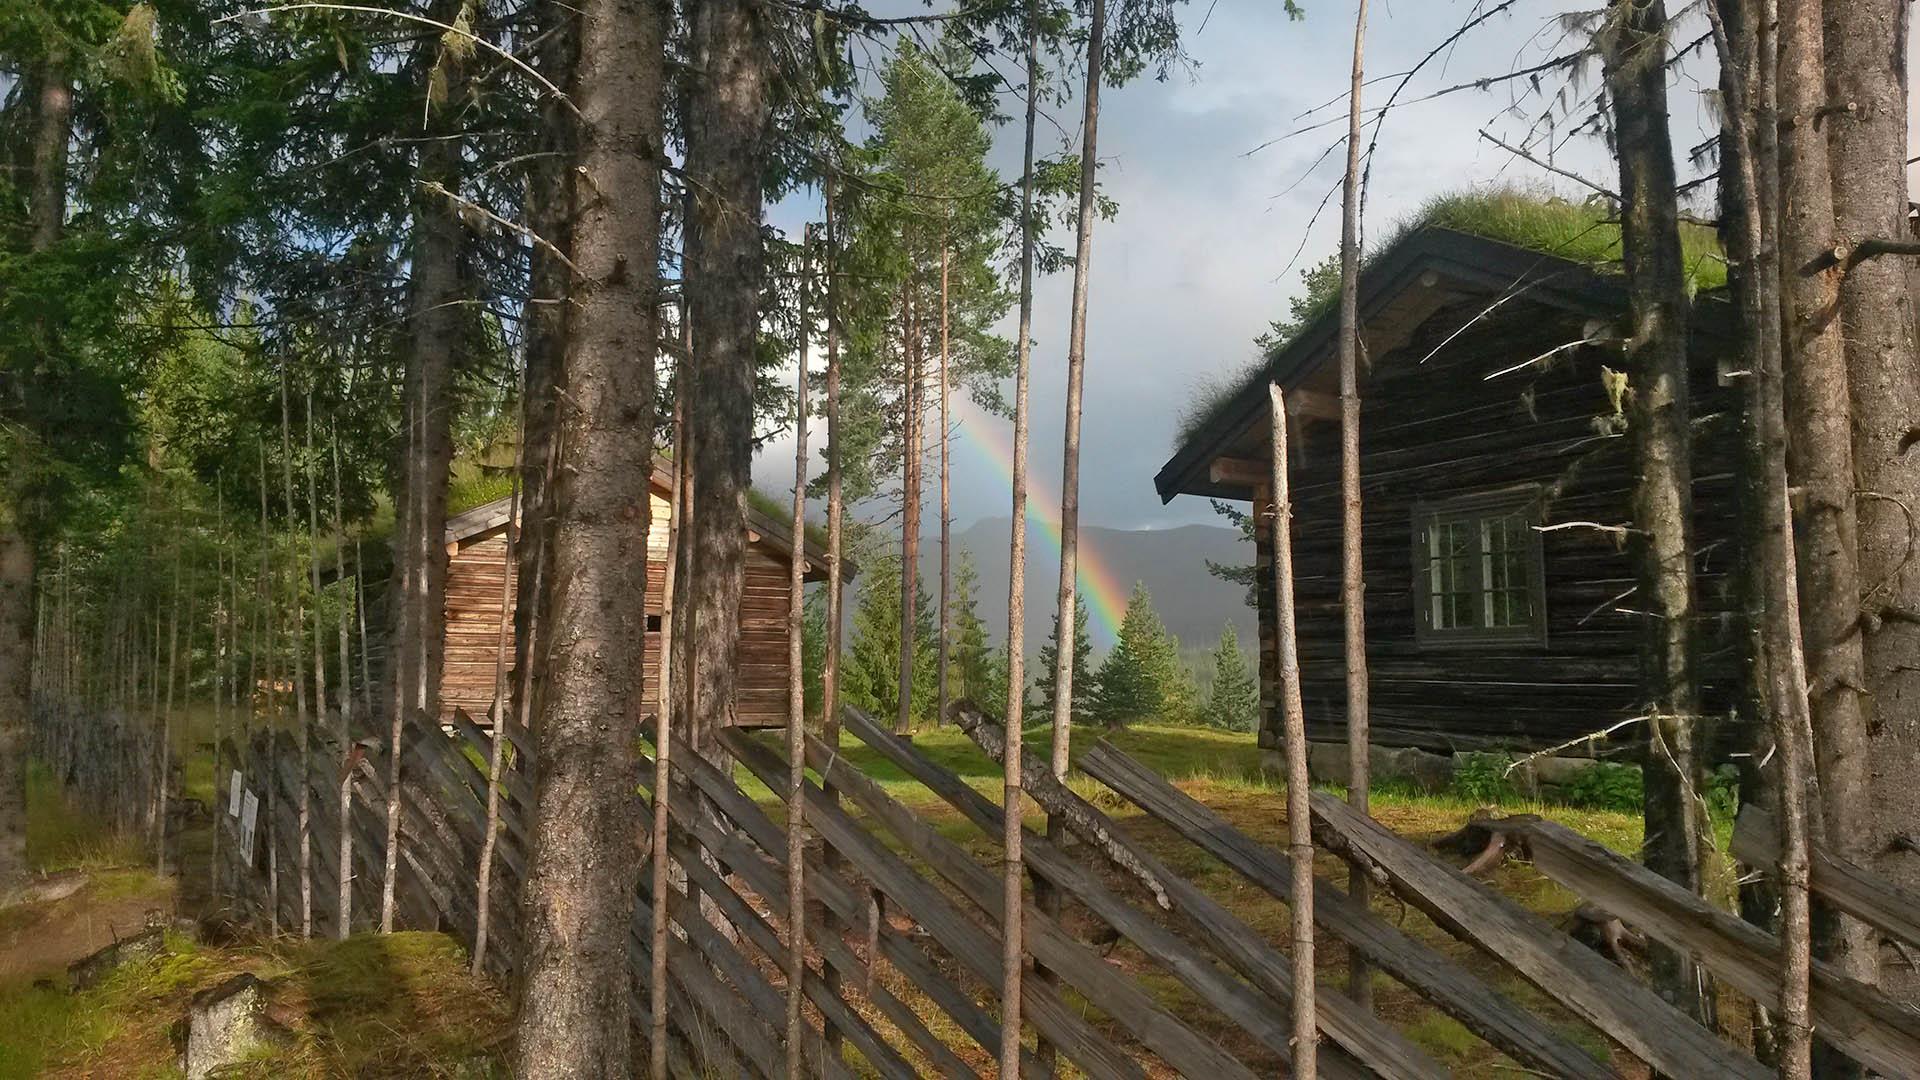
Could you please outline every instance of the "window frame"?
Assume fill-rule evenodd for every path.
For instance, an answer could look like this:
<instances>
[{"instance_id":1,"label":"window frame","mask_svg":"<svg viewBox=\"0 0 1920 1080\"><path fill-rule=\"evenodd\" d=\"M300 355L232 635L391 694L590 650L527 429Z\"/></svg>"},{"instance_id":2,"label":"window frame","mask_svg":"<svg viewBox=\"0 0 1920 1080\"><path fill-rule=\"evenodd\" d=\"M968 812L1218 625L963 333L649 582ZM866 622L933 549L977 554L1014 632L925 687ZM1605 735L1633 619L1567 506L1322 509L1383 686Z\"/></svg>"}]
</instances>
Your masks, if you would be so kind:
<instances>
[{"instance_id":1,"label":"window frame","mask_svg":"<svg viewBox=\"0 0 1920 1080\"><path fill-rule=\"evenodd\" d=\"M1512 646L1545 647L1547 643L1547 612L1542 535L1538 528L1543 516L1543 490L1537 483L1499 488L1436 499L1417 499L1411 513L1412 596L1416 645L1437 650ZM1492 627L1478 624L1489 591L1484 577L1488 553L1483 541L1476 541L1467 557L1468 593L1476 621L1476 625L1446 628L1433 627L1434 594L1431 587L1430 530L1438 526L1465 522L1476 537L1485 537L1485 524L1518 513L1525 524L1525 543L1521 549L1525 567L1525 585L1529 606L1528 620L1523 625Z\"/></svg>"}]
</instances>

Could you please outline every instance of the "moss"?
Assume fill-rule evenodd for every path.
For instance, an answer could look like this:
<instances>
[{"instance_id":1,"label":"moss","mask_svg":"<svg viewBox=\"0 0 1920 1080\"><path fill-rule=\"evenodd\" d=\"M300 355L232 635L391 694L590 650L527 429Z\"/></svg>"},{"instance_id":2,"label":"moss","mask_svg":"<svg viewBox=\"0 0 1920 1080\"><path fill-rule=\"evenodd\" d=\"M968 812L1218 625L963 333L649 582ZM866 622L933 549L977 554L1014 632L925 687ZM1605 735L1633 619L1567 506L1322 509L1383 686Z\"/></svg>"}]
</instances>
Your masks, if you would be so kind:
<instances>
[{"instance_id":1,"label":"moss","mask_svg":"<svg viewBox=\"0 0 1920 1080\"><path fill-rule=\"evenodd\" d=\"M1437 1012L1426 1013L1407 1027L1404 1033L1418 1045L1443 1062L1458 1062L1478 1052L1481 1045L1479 1038L1453 1018Z\"/></svg>"}]
</instances>

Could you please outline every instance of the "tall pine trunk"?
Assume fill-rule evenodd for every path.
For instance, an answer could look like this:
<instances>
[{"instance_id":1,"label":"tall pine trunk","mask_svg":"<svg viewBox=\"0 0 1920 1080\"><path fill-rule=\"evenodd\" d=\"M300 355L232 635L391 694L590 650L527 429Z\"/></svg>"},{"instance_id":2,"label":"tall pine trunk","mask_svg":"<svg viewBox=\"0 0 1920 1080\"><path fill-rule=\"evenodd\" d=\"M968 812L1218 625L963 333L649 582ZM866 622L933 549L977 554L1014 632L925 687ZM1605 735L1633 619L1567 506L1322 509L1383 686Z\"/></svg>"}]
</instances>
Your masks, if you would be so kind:
<instances>
[{"instance_id":1,"label":"tall pine trunk","mask_svg":"<svg viewBox=\"0 0 1920 1080\"><path fill-rule=\"evenodd\" d=\"M635 784L642 689L653 444L657 310L665 5L654 0L590 0L581 7L578 76L574 95L580 114L578 154L572 171L578 227L573 250L572 326L564 361L567 406L558 421L560 467L549 493L553 520L550 646L535 735L541 756L525 885L516 1074L524 1078L621 1077L631 1073L629 936L638 871L635 840L641 825Z\"/></svg>"},{"instance_id":2,"label":"tall pine trunk","mask_svg":"<svg viewBox=\"0 0 1920 1080\"><path fill-rule=\"evenodd\" d=\"M400 817L400 735L409 716L437 723L445 637L445 594L448 558L444 543L447 489L452 459L453 374L467 319L462 306L464 229L454 197L460 191L463 151L456 105L466 96L467 65L460 50L442 48L434 67L445 100L435 101L416 164L405 381L410 435L401 469L400 501L407 527L395 531L402 544L394 562L401 622L390 648L401 655L393 666L395 710L392 719L386 849L387 870L382 895L381 930L393 930ZM441 21L451 22L466 0L437 0L433 10Z\"/></svg>"},{"instance_id":3,"label":"tall pine trunk","mask_svg":"<svg viewBox=\"0 0 1920 1080\"><path fill-rule=\"evenodd\" d=\"M1831 821L1858 822L1860 832L1830 829L1829 837L1841 853L1874 869L1894 884L1920 891L1920 852L1899 842L1920 820L1920 668L1920 568L1911 564L1920 507L1920 456L1911 451L1916 416L1920 416L1920 364L1916 363L1914 312L1904 260L1882 257L1853 264L1839 281L1840 319L1851 405L1859 580L1863 586L1864 744L1844 751L1870 762L1865 792L1845 787L1823 791ZM1907 239L1907 51L1909 4L1900 0L1825 0L1824 37L1830 103L1838 108L1824 120L1830 157L1836 244L1850 250L1869 239ZM1843 917L1829 957L1851 976L1875 984L1882 976L1877 936L1868 925ZM1909 964L1887 965L1895 993L1920 1002L1920 976ZM1857 795L1865 800L1860 806L1844 805Z\"/></svg>"},{"instance_id":4,"label":"tall pine trunk","mask_svg":"<svg viewBox=\"0 0 1920 1080\"><path fill-rule=\"evenodd\" d=\"M1369 681L1366 648L1365 580L1362 538L1363 525L1360 464L1361 405L1358 386L1359 332L1357 307L1360 249L1359 187L1364 47L1367 13L1366 0L1360 0L1357 7L1350 79L1346 170L1343 186L1339 361L1341 406L1342 575L1341 588L1347 704L1346 712L1349 758L1348 802L1366 814L1370 795ZM1349 949L1348 993L1359 1003L1370 1008L1372 1000L1371 972L1360 950ZM1349 869L1349 893L1361 906L1367 904L1371 883L1365 868L1356 863Z\"/></svg>"},{"instance_id":5,"label":"tall pine trunk","mask_svg":"<svg viewBox=\"0 0 1920 1080\"><path fill-rule=\"evenodd\" d=\"M789 769L785 797L787 849L791 854L804 851L806 832L804 793L806 763L805 759L804 584L807 558L805 526L808 428L808 354L812 245L812 224L804 227L798 293L798 339L795 392L795 469L790 542L787 629L788 722L786 736ZM791 856L787 862L787 922L785 1048L787 1080L800 1080L803 1075L804 983L806 976L806 944L805 858Z\"/></svg>"},{"instance_id":6,"label":"tall pine trunk","mask_svg":"<svg viewBox=\"0 0 1920 1080\"><path fill-rule=\"evenodd\" d=\"M1035 141L1040 77L1038 0L1028 0L1025 12L1026 83L1020 204L1021 243L1012 452L1008 622L1006 636L1008 687L1003 726L1004 746L1019 747L1027 683L1024 668L1024 630L1031 339L1035 261ZM1000 1076L1021 1076L1021 981L1023 965L1023 791L1020 753L1003 754L1003 814L1001 1019Z\"/></svg>"},{"instance_id":7,"label":"tall pine trunk","mask_svg":"<svg viewBox=\"0 0 1920 1080\"><path fill-rule=\"evenodd\" d=\"M298 762L297 773L301 778L296 800L301 937L311 937L312 930L311 744L311 715L308 710L305 664L305 627L300 594L301 584L297 563L288 580L289 619L292 632L292 681L296 702L295 719ZM297 535L299 527L295 506L290 418L288 375L283 358L280 383L283 463L282 476L286 524L289 535Z\"/></svg>"},{"instance_id":8,"label":"tall pine trunk","mask_svg":"<svg viewBox=\"0 0 1920 1080\"><path fill-rule=\"evenodd\" d=\"M951 560L950 439L950 352L949 327L950 249L943 235L941 258L940 317L940 351L938 368L939 438L939 573L937 685L935 723L941 723L945 719L949 698Z\"/></svg>"},{"instance_id":9,"label":"tall pine trunk","mask_svg":"<svg viewBox=\"0 0 1920 1080\"><path fill-rule=\"evenodd\" d=\"M547 243L530 248L529 300L526 306L521 448L519 466L520 504L519 542L515 550L514 706L507 713L523 726L536 711L542 665L538 661L540 617L551 549L547 494L551 483L555 458L557 385L569 324L569 272L564 258L571 249L573 188L569 176L575 130L564 102L551 96L541 102L542 154L529 164L527 181L529 225ZM572 10L555 4L535 6L539 40L534 62L547 80L562 89L571 86L578 45L577 25Z\"/></svg>"},{"instance_id":10,"label":"tall pine trunk","mask_svg":"<svg viewBox=\"0 0 1920 1080\"><path fill-rule=\"evenodd\" d=\"M1742 519L1756 543L1745 583L1753 710L1767 725L1755 733L1754 762L1770 761L1772 784L1757 763L1742 779L1742 801L1772 803L1779 827L1778 922L1782 974L1778 1023L1756 1023L1756 1049L1776 1062L1783 1080L1809 1075L1810 896L1808 886L1808 698L1798 605L1796 553L1788 500L1781 356L1780 275L1773 230L1777 221L1778 175L1774 25L1771 0L1716 0L1709 9L1719 47L1726 122L1722 150L1722 219L1740 317L1740 343L1750 365L1745 405ZM1742 887L1742 915L1765 926L1773 919L1773 895Z\"/></svg>"},{"instance_id":11,"label":"tall pine trunk","mask_svg":"<svg viewBox=\"0 0 1920 1080\"><path fill-rule=\"evenodd\" d=\"M25 881L28 873L25 848L25 765L32 699L31 669L36 550L15 480L9 480L0 505L0 892ZM37 254L49 251L58 241L64 228L72 103L69 65L64 47L54 44L40 67L32 143L30 202L30 250Z\"/></svg>"},{"instance_id":12,"label":"tall pine trunk","mask_svg":"<svg viewBox=\"0 0 1920 1080\"><path fill-rule=\"evenodd\" d=\"M1087 303L1096 208L1097 142L1106 24L1106 0L1091 0L1083 94L1083 124L1068 349L1062 476L1060 562L1056 602L1060 647L1056 649L1050 764L1055 779L1064 777L1068 764L1072 710L1075 618L1078 544L1081 417L1086 357ZM1060 835L1060 823L1049 821L1049 835Z\"/></svg>"},{"instance_id":13,"label":"tall pine trunk","mask_svg":"<svg viewBox=\"0 0 1920 1080\"><path fill-rule=\"evenodd\" d=\"M898 703L894 734L907 737L911 732L915 649L917 642L915 610L918 591L919 532L922 500L920 486L923 447L921 425L922 400L921 341L911 274L902 287L902 401L904 410L902 448L902 540L900 572L900 612L898 669Z\"/></svg>"},{"instance_id":14,"label":"tall pine trunk","mask_svg":"<svg viewBox=\"0 0 1920 1080\"><path fill-rule=\"evenodd\" d=\"M1654 871L1695 893L1702 891L1704 788L1695 750L1699 696L1694 643L1695 599L1693 559L1691 435L1687 337L1690 303L1680 245L1675 175L1665 89L1666 15L1664 0L1615 0L1601 39L1621 180L1623 254L1629 305L1627 357L1632 390L1629 427L1637 476L1632 497L1634 531L1629 545L1636 573L1636 608L1646 613L1641 655L1646 731L1643 862ZM1705 1020L1710 1010L1691 960L1678 950L1651 949L1654 983L1670 1001Z\"/></svg>"},{"instance_id":15,"label":"tall pine trunk","mask_svg":"<svg viewBox=\"0 0 1920 1080\"><path fill-rule=\"evenodd\" d=\"M1859 632L1860 584L1849 380L1838 312L1839 269L1809 270L1831 253L1835 240L1830 163L1821 117L1827 100L1821 6L1817 0L1780 0L1779 234L1785 401L1789 479L1798 496L1800 596L1810 700L1813 754L1819 787L1814 836L1838 847L1867 832L1867 769L1862 646ZM1828 923L1816 927L1823 953L1831 943Z\"/></svg>"},{"instance_id":16,"label":"tall pine trunk","mask_svg":"<svg viewBox=\"0 0 1920 1080\"><path fill-rule=\"evenodd\" d=\"M761 222L768 147L770 57L766 8L746 0L702 0L694 26L696 80L688 123L686 171L696 193L685 263L693 340L689 426L698 433L692 471L692 504L682 543L690 545L687 605L690 622L691 733L695 747L716 754L715 732L734 723L739 641L738 610L743 589L745 496L749 485L761 291L764 275Z\"/></svg>"}]
</instances>

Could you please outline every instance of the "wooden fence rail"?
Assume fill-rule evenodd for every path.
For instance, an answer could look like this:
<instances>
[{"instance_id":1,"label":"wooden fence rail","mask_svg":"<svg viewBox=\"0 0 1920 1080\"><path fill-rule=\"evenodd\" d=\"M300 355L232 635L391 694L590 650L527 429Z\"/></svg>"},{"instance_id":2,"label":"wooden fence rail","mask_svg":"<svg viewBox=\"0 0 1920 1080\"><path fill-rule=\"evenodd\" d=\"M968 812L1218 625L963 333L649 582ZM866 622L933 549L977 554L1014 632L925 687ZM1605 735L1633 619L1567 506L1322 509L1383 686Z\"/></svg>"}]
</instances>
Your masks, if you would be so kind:
<instances>
[{"instance_id":1,"label":"wooden fence rail","mask_svg":"<svg viewBox=\"0 0 1920 1080\"><path fill-rule=\"evenodd\" d=\"M809 1076L971 1079L991 1072L998 1051L1002 889L982 847L1000 842L1004 810L960 776L854 709L845 710L844 730L965 821L972 843L964 845L825 741L805 739L807 846L792 852L784 823L741 787L735 768L780 791L789 765L773 740L734 730L720 735L718 763L675 741L667 793L655 791L653 761L641 757L638 789L667 801L667 1063L674 1076L784 1076L788 938L798 917L808 922L801 1050ZM1226 1080L1285 1074L1291 1045L1292 969L1285 949L1142 845L1134 830L1033 763L1025 770L1028 793L1069 830L1062 840L1027 832L1021 856L1029 871L1073 905L1059 916L1030 903L1022 912L1025 950L1057 978L1022 980L1024 1024L1083 1074L1105 1080L1172 1074ZM1661 1000L1632 976L1465 874L1328 795L1310 800L1321 846L1360 863L1427 918L1541 989L1613 1045L1669 1075L1763 1077L1761 1065ZM339 929L336 850L342 768L352 770L353 929L373 927L383 871L388 768L375 738L358 751L318 735L307 776L285 732L222 745L220 879L236 910L268 922L277 863L279 926L297 926L298 791L309 786L316 933ZM478 920L477 868L486 837L491 733L459 713L448 726L416 721L404 726L398 899L402 924L473 940ZM1620 1074L1558 1026L1324 879L1313 879L1315 923L1528 1072L1592 1080ZM1541 871L1656 938L1693 954L1737 991L1770 1002L1778 983L1772 939L1557 825L1531 819L1507 823ZM1285 904L1300 886L1286 857L1104 742L1086 752L1079 767L1141 813ZM499 787L487 969L511 985L519 955L518 892L525 870L537 758L528 733L513 727ZM1888 1075L1920 1075L1920 1021L1881 995L1822 969L1814 975L1814 1014L1824 1038ZM1448 1070L1399 1031L1328 984L1316 993L1322 1069L1331 1077L1439 1078ZM1816 854L1815 889L1897 937L1920 927L1914 904L1858 869ZM640 836L635 855L631 1003L638 1033L648 1036L653 856ZM1117 968L1075 929L1102 924L1138 952ZM1007 750L998 727L962 706L954 718L994 758ZM1770 829L1748 813L1735 836L1743 859L1765 863ZM786 866L804 859L808 914L788 910ZM250 846L232 806L259 801ZM1049 1072L1029 1048L1020 1073L1037 1080ZM244 798L228 798L234 772Z\"/></svg>"}]
</instances>

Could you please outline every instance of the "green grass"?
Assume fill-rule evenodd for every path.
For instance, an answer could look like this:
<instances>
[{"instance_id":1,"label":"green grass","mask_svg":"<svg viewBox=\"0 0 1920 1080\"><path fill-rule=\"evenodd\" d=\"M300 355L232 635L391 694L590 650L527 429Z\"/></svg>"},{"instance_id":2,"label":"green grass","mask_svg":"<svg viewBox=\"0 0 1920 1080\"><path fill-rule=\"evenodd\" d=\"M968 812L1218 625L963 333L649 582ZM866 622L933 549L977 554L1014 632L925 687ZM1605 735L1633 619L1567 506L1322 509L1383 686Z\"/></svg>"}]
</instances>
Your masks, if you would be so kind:
<instances>
[{"instance_id":1,"label":"green grass","mask_svg":"<svg viewBox=\"0 0 1920 1080\"><path fill-rule=\"evenodd\" d=\"M42 874L70 870L95 870L127 866L143 859L139 839L117 832L78 809L64 796L50 771L41 763L28 761L26 779L27 821L27 858L30 869Z\"/></svg>"}]
</instances>

